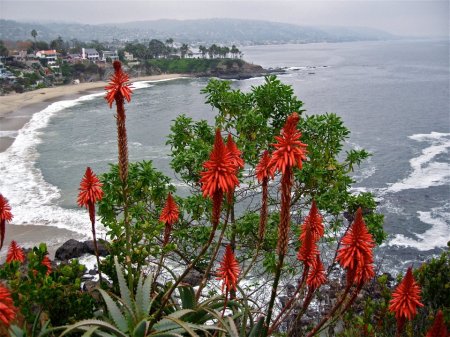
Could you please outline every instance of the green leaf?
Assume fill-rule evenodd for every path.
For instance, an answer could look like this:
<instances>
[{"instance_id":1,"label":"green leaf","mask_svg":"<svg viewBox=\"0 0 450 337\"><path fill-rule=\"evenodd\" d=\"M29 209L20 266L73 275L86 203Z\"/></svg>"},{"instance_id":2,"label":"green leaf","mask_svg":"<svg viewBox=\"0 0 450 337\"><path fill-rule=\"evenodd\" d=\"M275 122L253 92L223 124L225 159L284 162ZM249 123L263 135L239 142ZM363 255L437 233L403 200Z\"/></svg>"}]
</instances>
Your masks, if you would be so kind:
<instances>
[{"instance_id":1,"label":"green leaf","mask_svg":"<svg viewBox=\"0 0 450 337\"><path fill-rule=\"evenodd\" d=\"M167 316L167 318L180 318L185 315L189 313L195 312L193 311L195 310L187 309L183 309L174 312Z\"/></svg>"},{"instance_id":2,"label":"green leaf","mask_svg":"<svg viewBox=\"0 0 450 337\"><path fill-rule=\"evenodd\" d=\"M115 266L120 289L121 299L124 304L128 307L130 312L132 312L133 308L131 300L130 290L129 290L125 280L123 272L121 267L118 261L117 256L115 256L114 259Z\"/></svg>"},{"instance_id":3,"label":"green leaf","mask_svg":"<svg viewBox=\"0 0 450 337\"><path fill-rule=\"evenodd\" d=\"M128 331L128 327L127 322L124 316L117 305L109 295L104 290L99 288L98 290L101 294L107 306L108 311L111 317L116 325L121 331L126 332Z\"/></svg>"},{"instance_id":4,"label":"green leaf","mask_svg":"<svg viewBox=\"0 0 450 337\"><path fill-rule=\"evenodd\" d=\"M197 333L192 329L188 323L182 321L177 318L169 316L166 318L174 322L184 329L190 336L195 337L199 337Z\"/></svg>"},{"instance_id":5,"label":"green leaf","mask_svg":"<svg viewBox=\"0 0 450 337\"><path fill-rule=\"evenodd\" d=\"M132 336L135 337L145 337L146 332L148 327L148 323L146 319L144 319L137 324L133 332Z\"/></svg>"},{"instance_id":6,"label":"green leaf","mask_svg":"<svg viewBox=\"0 0 450 337\"><path fill-rule=\"evenodd\" d=\"M250 332L249 336L247 337L256 337L261 336L261 335L263 331L264 318L262 317L260 317L256 325L254 325Z\"/></svg>"},{"instance_id":7,"label":"green leaf","mask_svg":"<svg viewBox=\"0 0 450 337\"><path fill-rule=\"evenodd\" d=\"M88 329L82 336L83 337L88 337L92 336L92 335L98 328L98 326L94 326L89 328Z\"/></svg>"},{"instance_id":8,"label":"green leaf","mask_svg":"<svg viewBox=\"0 0 450 337\"><path fill-rule=\"evenodd\" d=\"M62 337L68 334L73 331L79 330L83 330L86 328L88 328L93 325L105 330L109 331L113 333L117 336L120 337L129 337L121 331L112 325L106 322L99 320L94 319L90 319L88 320L83 320L76 323L67 327L66 330L59 336Z\"/></svg>"},{"instance_id":9,"label":"green leaf","mask_svg":"<svg viewBox=\"0 0 450 337\"><path fill-rule=\"evenodd\" d=\"M192 287L184 286L178 288L180 294L180 298L182 303L182 307L185 309L191 309L195 308L196 301L195 298L195 293Z\"/></svg>"}]
</instances>

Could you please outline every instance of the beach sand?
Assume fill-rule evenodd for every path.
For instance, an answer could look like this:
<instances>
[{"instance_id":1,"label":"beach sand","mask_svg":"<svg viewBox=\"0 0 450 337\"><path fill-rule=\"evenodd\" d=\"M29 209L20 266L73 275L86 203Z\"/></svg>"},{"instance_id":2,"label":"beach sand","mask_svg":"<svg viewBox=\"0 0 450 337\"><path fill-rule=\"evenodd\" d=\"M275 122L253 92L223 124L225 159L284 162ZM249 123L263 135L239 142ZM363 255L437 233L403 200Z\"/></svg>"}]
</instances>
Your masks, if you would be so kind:
<instances>
[{"instance_id":1,"label":"beach sand","mask_svg":"<svg viewBox=\"0 0 450 337\"><path fill-rule=\"evenodd\" d=\"M86 94L104 91L107 82L102 81L98 82L93 82L60 86L49 88L40 89L33 91L17 94L17 93L4 96L0 96L0 152L5 151L13 143L15 135L30 119L33 114L45 108L50 104L56 101L63 100L75 99ZM165 80L179 78L185 76L180 74L165 74L161 75L146 76L132 79L131 82L140 81L148 81Z\"/></svg>"},{"instance_id":2,"label":"beach sand","mask_svg":"<svg viewBox=\"0 0 450 337\"><path fill-rule=\"evenodd\" d=\"M37 246L41 243L46 243L50 259L54 259L55 253L58 247L59 247L65 242L70 239L81 240L79 241L89 240L85 236L72 231L51 226L43 225L15 225L6 223L4 246L0 252L0 264L5 261L8 248L10 244L11 240L15 240L22 248L33 248L33 246Z\"/></svg>"},{"instance_id":3,"label":"beach sand","mask_svg":"<svg viewBox=\"0 0 450 337\"><path fill-rule=\"evenodd\" d=\"M69 99L74 99L90 93L102 92L107 82L93 82L89 83L82 83L78 85L68 85L42 89L20 94L13 94L5 96L0 96L0 152L6 151L12 144L17 133L31 118L33 114L40 111L45 108L50 104L57 101ZM86 240L87 238L79 233L43 224L25 225L15 225L13 220L12 223L7 223L4 245L0 253L0 264L5 260L7 250L11 240L17 241L19 245L29 248L42 242L46 243L50 254L50 258L54 257L56 249L69 239ZM131 82L140 81L149 81L173 79L183 77L183 75L177 74L166 74L162 75L141 77L131 80ZM2 191L0 185L0 193L7 197L8 191Z\"/></svg>"}]
</instances>

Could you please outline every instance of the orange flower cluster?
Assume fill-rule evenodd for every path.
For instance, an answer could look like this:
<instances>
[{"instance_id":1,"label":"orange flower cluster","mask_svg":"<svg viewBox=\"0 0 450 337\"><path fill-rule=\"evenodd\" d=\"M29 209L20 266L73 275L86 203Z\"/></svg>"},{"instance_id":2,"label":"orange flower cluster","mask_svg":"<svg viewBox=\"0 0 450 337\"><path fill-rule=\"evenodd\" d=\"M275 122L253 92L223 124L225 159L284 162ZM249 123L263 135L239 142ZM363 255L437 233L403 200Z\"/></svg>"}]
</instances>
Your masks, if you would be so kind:
<instances>
[{"instance_id":1,"label":"orange flower cluster","mask_svg":"<svg viewBox=\"0 0 450 337\"><path fill-rule=\"evenodd\" d=\"M428 331L426 335L426 337L447 337L450 335L449 334L448 330L444 321L443 313L440 309L436 315L436 316L433 324Z\"/></svg>"},{"instance_id":2,"label":"orange flower cluster","mask_svg":"<svg viewBox=\"0 0 450 337\"><path fill-rule=\"evenodd\" d=\"M279 170L283 173L285 173L287 167L292 167L296 166L300 169L302 169L302 163L306 158L306 152L307 145L299 141L302 134L297 129L297 125L300 119L298 114L294 111L287 119L280 136L274 136L278 143L270 144L275 147L275 149L272 155L270 165L273 171Z\"/></svg>"},{"instance_id":3,"label":"orange flower cluster","mask_svg":"<svg viewBox=\"0 0 450 337\"><path fill-rule=\"evenodd\" d=\"M173 224L177 221L179 216L179 212L178 207L170 192L167 197L165 205L160 215L159 220L165 224L165 229L164 233L163 246L165 246L169 242L170 234L171 233Z\"/></svg>"},{"instance_id":4,"label":"orange flower cluster","mask_svg":"<svg viewBox=\"0 0 450 337\"><path fill-rule=\"evenodd\" d=\"M209 160L204 163L203 166L206 170L201 172L201 177L200 181L202 185L203 196L209 196L212 198L217 191L220 190L224 193L231 191L239 184L239 182L236 176L236 160L235 155L230 152L224 143L220 133L220 129L217 129L216 132L214 144Z\"/></svg>"},{"instance_id":5,"label":"orange flower cluster","mask_svg":"<svg viewBox=\"0 0 450 337\"><path fill-rule=\"evenodd\" d=\"M77 202L80 207L84 206L89 209L91 223L95 224L95 203L101 200L103 196L102 184L97 177L93 172L90 167L87 167L85 174L82 179L80 183L79 193L78 197Z\"/></svg>"},{"instance_id":6,"label":"orange flower cluster","mask_svg":"<svg viewBox=\"0 0 450 337\"><path fill-rule=\"evenodd\" d=\"M327 281L323 264L320 258L320 254L316 254L316 261L312 264L312 268L309 272L307 279L307 285L312 289L317 289Z\"/></svg>"},{"instance_id":7,"label":"orange flower cluster","mask_svg":"<svg viewBox=\"0 0 450 337\"><path fill-rule=\"evenodd\" d=\"M114 61L113 66L115 71L110 80L111 81L108 86L104 87L108 94L105 97L111 108L113 103L117 98L121 99L125 98L130 103L132 90L131 89L130 84L126 83L129 81L129 76L122 70L120 61Z\"/></svg>"},{"instance_id":8,"label":"orange flower cluster","mask_svg":"<svg viewBox=\"0 0 450 337\"><path fill-rule=\"evenodd\" d=\"M392 298L390 302L389 310L395 314L398 323L400 326L405 319L411 320L416 314L416 307L421 307L424 305L420 302L421 298L420 294L421 292L420 286L416 284L413 276L411 267L409 267L406 274L401 282L397 287L393 293Z\"/></svg>"},{"instance_id":9,"label":"orange flower cluster","mask_svg":"<svg viewBox=\"0 0 450 337\"><path fill-rule=\"evenodd\" d=\"M241 157L241 152L238 148L231 135L232 134L228 134L227 143L227 149L231 155L233 163L237 171L244 168L244 161Z\"/></svg>"},{"instance_id":10,"label":"orange flower cluster","mask_svg":"<svg viewBox=\"0 0 450 337\"><path fill-rule=\"evenodd\" d=\"M262 183L264 180L269 178L273 176L270 164L271 160L268 150L265 150L259 162L256 167L256 177L257 175L258 182Z\"/></svg>"},{"instance_id":11,"label":"orange flower cluster","mask_svg":"<svg viewBox=\"0 0 450 337\"><path fill-rule=\"evenodd\" d=\"M232 249L230 244L228 244L224 255L216 274L218 280L222 280L222 292L224 292L224 288L226 297L231 290L236 290L237 284L238 279L240 271L239 265L235 257Z\"/></svg>"},{"instance_id":12,"label":"orange flower cluster","mask_svg":"<svg viewBox=\"0 0 450 337\"><path fill-rule=\"evenodd\" d=\"M375 245L372 236L369 232L362 216L362 210L360 207L356 213L355 219L351 227L341 240L341 248L339 249L337 259L343 268L347 269L347 280L348 284L355 283L362 284L367 282L374 276L373 261L373 254L372 250Z\"/></svg>"},{"instance_id":13,"label":"orange flower cluster","mask_svg":"<svg viewBox=\"0 0 450 337\"><path fill-rule=\"evenodd\" d=\"M200 182L202 185L203 195L204 197L209 196L213 201L212 221L214 229L218 225L220 214L223 195L227 194L231 195L234 191L235 187L239 185L237 174L239 162L236 156L240 155L237 148L231 152L228 147L224 144L222 137L220 133L220 129L217 128L214 143L209 160L204 163L203 166L205 170L201 172L201 177ZM234 148L230 141L230 147Z\"/></svg>"},{"instance_id":14,"label":"orange flower cluster","mask_svg":"<svg viewBox=\"0 0 450 337\"><path fill-rule=\"evenodd\" d=\"M301 245L297 255L298 260L304 262L305 273L309 273L306 281L309 287L316 289L326 282L326 278L323 265L320 259L320 252L318 248L317 243L324 234L324 228L321 216L314 200L313 201L309 213L301 227L301 233L299 239L300 239Z\"/></svg>"},{"instance_id":15,"label":"orange flower cluster","mask_svg":"<svg viewBox=\"0 0 450 337\"><path fill-rule=\"evenodd\" d=\"M0 195L0 250L3 246L3 245L5 234L5 227L6 221L11 221L13 217L12 213L11 212L11 208L9 204L7 199L1 194Z\"/></svg>"},{"instance_id":16,"label":"orange flower cluster","mask_svg":"<svg viewBox=\"0 0 450 337\"><path fill-rule=\"evenodd\" d=\"M45 266L47 269L46 275L49 276L52 270L51 261L48 256L44 256L43 260L41 261L41 265Z\"/></svg>"},{"instance_id":17,"label":"orange flower cluster","mask_svg":"<svg viewBox=\"0 0 450 337\"><path fill-rule=\"evenodd\" d=\"M17 243L16 241L12 240L9 247L7 255L6 260L7 263L11 263L13 261L18 261L21 263L23 263L25 259L24 253L22 249Z\"/></svg>"},{"instance_id":18,"label":"orange flower cluster","mask_svg":"<svg viewBox=\"0 0 450 337\"><path fill-rule=\"evenodd\" d=\"M14 307L14 304L11 295L9 291L5 286L0 283L0 322L7 327L9 327L12 322L15 318L16 316L17 308Z\"/></svg>"}]
</instances>

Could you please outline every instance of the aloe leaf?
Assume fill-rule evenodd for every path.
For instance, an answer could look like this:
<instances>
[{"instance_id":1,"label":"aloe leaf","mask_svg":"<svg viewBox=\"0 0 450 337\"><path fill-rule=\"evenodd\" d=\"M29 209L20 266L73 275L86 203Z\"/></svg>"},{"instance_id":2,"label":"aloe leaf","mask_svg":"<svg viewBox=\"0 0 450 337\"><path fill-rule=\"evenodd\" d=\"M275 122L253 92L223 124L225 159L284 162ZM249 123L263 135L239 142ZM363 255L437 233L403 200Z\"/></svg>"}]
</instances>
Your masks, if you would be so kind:
<instances>
[{"instance_id":1,"label":"aloe leaf","mask_svg":"<svg viewBox=\"0 0 450 337\"><path fill-rule=\"evenodd\" d=\"M142 300L142 309L147 316L149 313L153 302L151 298L151 288L153 281L153 274L150 273L146 278L143 285L142 292L143 296Z\"/></svg>"},{"instance_id":2,"label":"aloe leaf","mask_svg":"<svg viewBox=\"0 0 450 337\"><path fill-rule=\"evenodd\" d=\"M91 337L94 332L98 329L98 326L93 326L89 328L86 331L81 337Z\"/></svg>"},{"instance_id":3,"label":"aloe leaf","mask_svg":"<svg viewBox=\"0 0 450 337\"><path fill-rule=\"evenodd\" d=\"M176 318L180 318L185 315L190 313L194 312L193 310L189 309L183 309L172 313L165 318L170 318L168 317Z\"/></svg>"},{"instance_id":4,"label":"aloe leaf","mask_svg":"<svg viewBox=\"0 0 450 337\"><path fill-rule=\"evenodd\" d=\"M184 329L190 336L195 337L199 337L197 333L191 328L189 324L178 319L178 318L167 316L166 318L174 322Z\"/></svg>"},{"instance_id":5,"label":"aloe leaf","mask_svg":"<svg viewBox=\"0 0 450 337\"><path fill-rule=\"evenodd\" d=\"M132 312L132 304L130 290L129 290L125 280L123 272L121 267L116 256L115 255L114 260L115 266L120 289L121 299L126 306L128 307L130 312Z\"/></svg>"},{"instance_id":6,"label":"aloe leaf","mask_svg":"<svg viewBox=\"0 0 450 337\"><path fill-rule=\"evenodd\" d=\"M143 304L143 284L144 280L143 277L143 273L141 273L138 282L135 297L136 309L136 313L138 317L142 317L144 313Z\"/></svg>"},{"instance_id":7,"label":"aloe leaf","mask_svg":"<svg viewBox=\"0 0 450 337\"><path fill-rule=\"evenodd\" d=\"M254 325L250 332L249 336L247 337L256 337L261 336L263 329L264 319L262 316L258 321L256 325Z\"/></svg>"},{"instance_id":8,"label":"aloe leaf","mask_svg":"<svg viewBox=\"0 0 450 337\"><path fill-rule=\"evenodd\" d=\"M145 337L148 325L148 323L145 318L137 324L133 332L132 336L135 337Z\"/></svg>"},{"instance_id":9,"label":"aloe leaf","mask_svg":"<svg viewBox=\"0 0 450 337\"><path fill-rule=\"evenodd\" d=\"M180 298L182 303L182 307L185 309L191 309L195 308L196 301L195 300L195 293L192 287L187 287L183 286L178 288L180 294Z\"/></svg>"},{"instance_id":10,"label":"aloe leaf","mask_svg":"<svg viewBox=\"0 0 450 337\"><path fill-rule=\"evenodd\" d=\"M87 319L89 320L83 320L73 324L73 325L68 326L64 332L59 336L62 337L75 330L83 330L83 328L86 328L93 325L105 330L112 332L114 334L119 337L130 337L112 325L106 322L99 320L91 319Z\"/></svg>"},{"instance_id":11,"label":"aloe leaf","mask_svg":"<svg viewBox=\"0 0 450 337\"><path fill-rule=\"evenodd\" d=\"M126 332L128 331L128 327L127 322L124 316L120 310L118 306L108 294L104 290L99 288L98 290L102 296L107 306L108 311L115 324L121 331Z\"/></svg>"}]
</instances>

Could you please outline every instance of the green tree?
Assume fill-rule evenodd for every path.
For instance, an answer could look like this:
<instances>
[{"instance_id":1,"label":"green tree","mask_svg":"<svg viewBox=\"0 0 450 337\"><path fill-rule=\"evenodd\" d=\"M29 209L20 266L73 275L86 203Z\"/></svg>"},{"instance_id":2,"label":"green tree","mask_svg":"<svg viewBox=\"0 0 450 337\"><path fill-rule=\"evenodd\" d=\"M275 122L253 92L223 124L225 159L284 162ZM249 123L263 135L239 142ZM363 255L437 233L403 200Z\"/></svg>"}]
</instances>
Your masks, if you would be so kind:
<instances>
[{"instance_id":1,"label":"green tree","mask_svg":"<svg viewBox=\"0 0 450 337\"><path fill-rule=\"evenodd\" d=\"M364 150L351 150L342 155L343 146L350 133L336 114L315 115L307 116L302 109L303 104L294 94L291 86L283 84L274 76L267 76L264 84L252 88L251 92L246 93L231 88L230 81L211 80L202 92L206 95L206 102L218 111L214 126L210 126L205 120L195 121L183 115L177 118L171 128L168 143L171 147L172 155L171 166L185 184L191 187L192 197L187 201L193 211L191 216L200 223L207 221L208 205L201 203L199 180L203 164L208 158L215 128L220 128L224 134L230 133L234 135L247 167L246 177L241 177L243 186L235 198L235 211L233 224L225 236L230 240L237 239L242 256L254 257L259 214L259 184L255 181L254 170L263 151L270 148L288 115L294 111L303 115L298 127L303 132L302 141L308 144L308 161L304 163L304 169L296 173L292 199L294 209L298 209L297 222L302 221L302 210L309 205L312 199L316 199L318 206L326 215L329 222L327 227L330 241L339 239L339 231L344 224L343 212L353 212L356 204L370 210L370 214L375 214L375 205L372 195L368 194L363 197L355 199L349 191L353 181L350 174L369 154ZM270 271L276 237L277 207L275 202L267 229L268 233L264 244L266 267ZM384 239L382 228L383 216L366 216L365 220L379 243ZM190 228L184 230L183 236L194 244L204 239L204 233L191 223Z\"/></svg>"},{"instance_id":2,"label":"green tree","mask_svg":"<svg viewBox=\"0 0 450 337\"><path fill-rule=\"evenodd\" d=\"M166 54L166 47L163 42L160 41L155 39L153 39L149 42L148 49L148 53L151 59L152 58L158 58L161 56Z\"/></svg>"},{"instance_id":3,"label":"green tree","mask_svg":"<svg viewBox=\"0 0 450 337\"><path fill-rule=\"evenodd\" d=\"M189 46L186 44L182 44L182 46L180 48L181 57L182 59L185 58L186 55L189 51Z\"/></svg>"},{"instance_id":4,"label":"green tree","mask_svg":"<svg viewBox=\"0 0 450 337\"><path fill-rule=\"evenodd\" d=\"M0 40L0 55L1 57L5 57L9 55L9 53L7 48L4 44L3 40Z\"/></svg>"}]
</instances>

